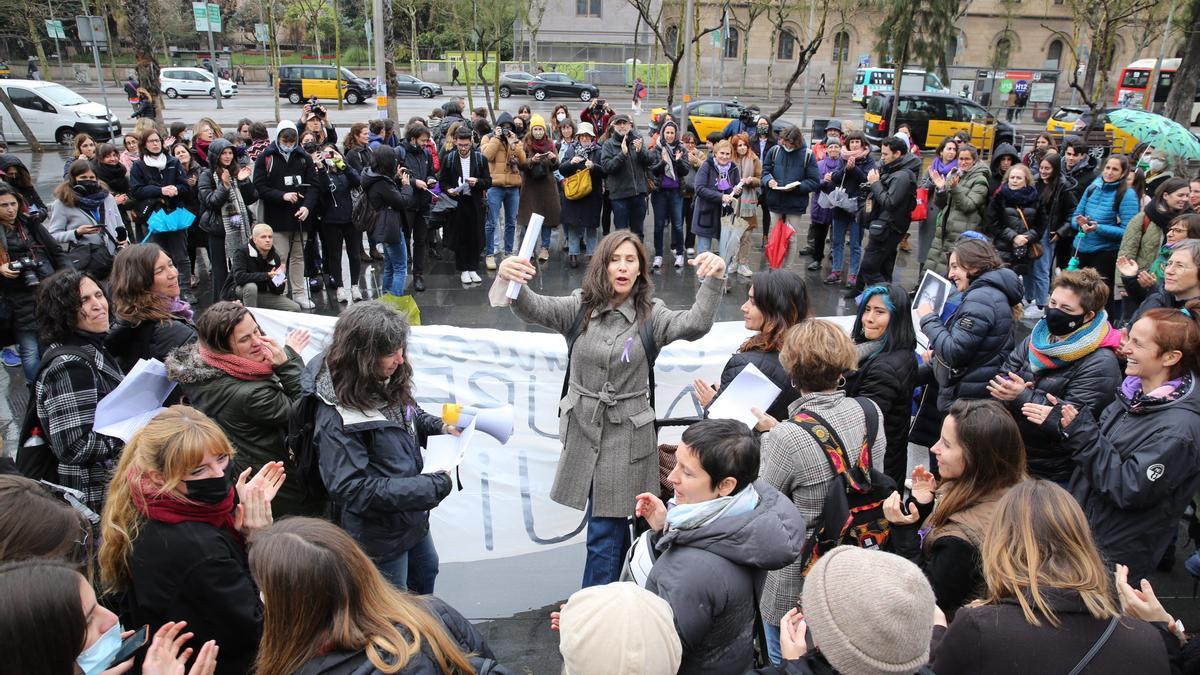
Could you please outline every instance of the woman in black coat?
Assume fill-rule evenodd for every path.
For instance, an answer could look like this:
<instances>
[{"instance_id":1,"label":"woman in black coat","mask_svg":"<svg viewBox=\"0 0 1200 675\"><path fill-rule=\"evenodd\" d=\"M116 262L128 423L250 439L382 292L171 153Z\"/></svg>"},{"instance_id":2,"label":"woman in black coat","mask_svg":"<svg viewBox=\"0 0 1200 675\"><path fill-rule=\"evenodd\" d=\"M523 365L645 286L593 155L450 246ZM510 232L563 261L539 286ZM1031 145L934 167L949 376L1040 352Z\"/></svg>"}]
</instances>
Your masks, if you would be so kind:
<instances>
[{"instance_id":1,"label":"woman in black coat","mask_svg":"<svg viewBox=\"0 0 1200 675\"><path fill-rule=\"evenodd\" d=\"M384 268L380 288L386 301L389 295L395 298L405 295L408 259L404 235L404 213L413 203L413 192L408 173L398 169L399 162L397 152L389 146L381 145L372 150L372 166L362 177L363 196L378 215L374 229L369 234L371 245L382 243L384 250Z\"/></svg>"},{"instance_id":2,"label":"woman in black coat","mask_svg":"<svg viewBox=\"0 0 1200 675\"><path fill-rule=\"evenodd\" d=\"M486 194L492 183L488 161L471 143L471 131L463 127L456 132L455 149L443 155L438 179L444 193L457 201L457 205L449 217L448 227L453 234L453 248L455 255L455 269L460 275L460 281L465 284L482 282L478 273L480 253L484 250L484 220L486 212ZM464 164L468 173L464 176Z\"/></svg>"},{"instance_id":3,"label":"woman in black coat","mask_svg":"<svg viewBox=\"0 0 1200 675\"><path fill-rule=\"evenodd\" d=\"M748 364L752 364L781 390L765 412L776 420L788 419L788 407L801 395L791 384L790 372L781 364L779 357L784 337L790 328L809 317L809 302L804 280L793 272L785 270L764 270L756 273L752 278L747 301L741 306L745 327L756 332L741 345L738 350L726 363L718 385L711 385L698 378L693 382L697 400L706 410Z\"/></svg>"},{"instance_id":4,"label":"woman in black coat","mask_svg":"<svg viewBox=\"0 0 1200 675\"><path fill-rule=\"evenodd\" d=\"M992 239L993 244L1002 261L1014 271L1023 276L1028 275L1031 271L1034 258L1031 254L1031 246L1040 242L1045 231L1044 214L1039 205L1038 196L1029 167L1018 163L1011 166L1003 182L989 200L984 216L984 230Z\"/></svg>"},{"instance_id":5,"label":"woman in black coat","mask_svg":"<svg viewBox=\"0 0 1200 675\"><path fill-rule=\"evenodd\" d=\"M563 198L561 215L568 237L568 265L573 268L578 267L580 254L586 251L584 261L588 261L596 248L603 204L603 170L600 164L600 146L595 143L595 133L590 123L581 122L574 140L565 143L559 165L559 173L566 179L583 170L589 171L592 189L586 196L576 199Z\"/></svg>"},{"instance_id":6,"label":"woman in black coat","mask_svg":"<svg viewBox=\"0 0 1200 675\"><path fill-rule=\"evenodd\" d=\"M863 396L875 402L883 414L885 435L887 443L884 460L884 472L901 486L907 476L907 442L912 413L912 400L917 381L916 337L912 323L908 293L898 284L887 283L866 288L860 299L858 312L851 333L859 354L858 369L845 375L846 383L844 388L848 397Z\"/></svg>"},{"instance_id":7,"label":"woman in black coat","mask_svg":"<svg viewBox=\"0 0 1200 675\"><path fill-rule=\"evenodd\" d=\"M135 244L123 249L115 256L110 284L115 320L105 344L110 353L115 356L124 372L129 372L140 359L157 359L163 362L173 349L196 340L192 307L179 298L179 276L169 256L156 244Z\"/></svg>"},{"instance_id":8,"label":"woman in black coat","mask_svg":"<svg viewBox=\"0 0 1200 675\"><path fill-rule=\"evenodd\" d=\"M202 172L198 185L199 199L203 209L196 226L207 234L207 243L212 272L213 303L221 300L228 273L228 263L238 251L246 250L253 222L249 206L257 202L257 192L251 179L251 166L238 167L235 148L223 138L217 138L209 147L209 168Z\"/></svg>"},{"instance_id":9,"label":"woman in black coat","mask_svg":"<svg viewBox=\"0 0 1200 675\"><path fill-rule=\"evenodd\" d=\"M360 300L362 296L358 288L361 260L358 254L362 233L352 224L353 192L360 188L361 179L359 174L332 145L326 145L319 151L320 155L314 159L315 172L318 189L321 195L318 207L318 230L326 274L329 278L327 287L334 288L337 301L342 303L351 301L351 293L343 285L342 263L343 245L354 254L349 256L350 288L353 292L353 300Z\"/></svg>"},{"instance_id":10,"label":"woman in black coat","mask_svg":"<svg viewBox=\"0 0 1200 675\"><path fill-rule=\"evenodd\" d=\"M194 183L190 184L186 172L177 159L164 149L162 138L156 129L148 129L139 138L140 159L132 164L130 171L131 194L136 201L138 219L148 231L152 217L157 211L181 208L189 190L194 190ZM156 231L150 232L149 241L163 247L178 270L181 285L190 296L191 265L187 249L187 233L184 229L168 232Z\"/></svg>"},{"instance_id":11,"label":"woman in black coat","mask_svg":"<svg viewBox=\"0 0 1200 675\"><path fill-rule=\"evenodd\" d=\"M171 148L171 155L179 162L185 177L187 187L180 191L179 204L198 218L202 210L198 189L201 172L207 168L192 151L182 144L177 144ZM194 222L186 231L186 245L189 263L188 267L192 272L188 285L183 287L181 297L186 301L193 304L197 303L197 299L192 290L199 285L196 262L197 254L200 249L207 247L207 234Z\"/></svg>"}]
</instances>

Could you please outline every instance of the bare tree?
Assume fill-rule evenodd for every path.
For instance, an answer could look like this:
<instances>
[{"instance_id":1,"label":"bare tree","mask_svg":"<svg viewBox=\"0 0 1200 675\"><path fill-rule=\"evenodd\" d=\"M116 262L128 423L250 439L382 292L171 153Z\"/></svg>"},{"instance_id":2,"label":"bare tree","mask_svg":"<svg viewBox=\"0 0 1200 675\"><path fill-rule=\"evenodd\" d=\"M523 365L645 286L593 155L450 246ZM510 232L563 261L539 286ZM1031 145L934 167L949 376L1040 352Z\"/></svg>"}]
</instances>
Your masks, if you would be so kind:
<instances>
[{"instance_id":1,"label":"bare tree","mask_svg":"<svg viewBox=\"0 0 1200 675\"><path fill-rule=\"evenodd\" d=\"M538 52L538 35L548 4L548 0L525 0L520 6L520 19L528 34L529 50L529 68L531 73L535 73L539 63Z\"/></svg>"},{"instance_id":2,"label":"bare tree","mask_svg":"<svg viewBox=\"0 0 1200 675\"><path fill-rule=\"evenodd\" d=\"M918 62L928 69L944 62L949 42L955 35L954 21L961 11L960 0L883 0L883 16L877 29L876 49L879 53L882 62L891 61L894 65L893 90L900 91L904 67L911 61ZM894 129L899 105L892 105L889 128Z\"/></svg>"},{"instance_id":3,"label":"bare tree","mask_svg":"<svg viewBox=\"0 0 1200 675\"><path fill-rule=\"evenodd\" d=\"M1077 34L1089 34L1088 57L1082 85L1078 85L1073 75L1071 84L1083 97L1093 112L1106 98L1110 73L1117 35L1131 30L1157 4L1158 0L1066 0L1072 14ZM1063 31L1053 31L1061 36ZM1072 44L1077 46L1077 41L1071 40Z\"/></svg>"},{"instance_id":4,"label":"bare tree","mask_svg":"<svg viewBox=\"0 0 1200 675\"><path fill-rule=\"evenodd\" d=\"M408 19L409 31L410 71L414 76L418 76L418 17L421 11L429 4L429 0L395 0L396 4Z\"/></svg>"},{"instance_id":5,"label":"bare tree","mask_svg":"<svg viewBox=\"0 0 1200 675\"><path fill-rule=\"evenodd\" d=\"M1197 88L1197 81L1200 76L1200 0L1191 0L1188 4L1189 19L1185 30L1186 44L1181 62L1172 81L1172 86L1165 104L1164 115L1186 126L1190 125L1193 121L1191 112Z\"/></svg>"},{"instance_id":6,"label":"bare tree","mask_svg":"<svg viewBox=\"0 0 1200 675\"><path fill-rule=\"evenodd\" d=\"M731 7L729 13L729 22L742 33L743 39L748 41L755 23L770 10L772 0L750 0L745 4L739 6L745 9L744 18L739 16L737 12ZM739 96L743 96L745 92L747 79L749 46L748 42L741 50L741 78L739 88ZM774 51L768 56L769 62L774 60Z\"/></svg>"},{"instance_id":7,"label":"bare tree","mask_svg":"<svg viewBox=\"0 0 1200 675\"><path fill-rule=\"evenodd\" d=\"M134 43L137 77L140 86L149 92L154 103L158 121L163 119L164 104L161 90L160 67L154 53L154 38L149 18L149 0L128 0L125 6L131 35Z\"/></svg>"},{"instance_id":8,"label":"bare tree","mask_svg":"<svg viewBox=\"0 0 1200 675\"><path fill-rule=\"evenodd\" d=\"M322 55L320 36L320 19L327 9L326 0L290 0L286 14L287 18L297 18L302 21L306 31L310 31L316 56L320 59Z\"/></svg>"},{"instance_id":9,"label":"bare tree","mask_svg":"<svg viewBox=\"0 0 1200 675\"><path fill-rule=\"evenodd\" d=\"M829 9L829 0L822 0L819 9L819 22L811 34L806 36L809 42L800 47L795 66L785 85L781 105L769 116L772 122L785 114L792 104L792 90L798 78L807 68L823 42ZM818 0L810 0L811 3Z\"/></svg>"},{"instance_id":10,"label":"bare tree","mask_svg":"<svg viewBox=\"0 0 1200 675\"><path fill-rule=\"evenodd\" d=\"M641 19L651 31L664 56L670 64L666 105L668 110L673 107L676 83L684 54L682 33L683 21L691 19L683 16L685 6L676 0L670 2L655 0L626 0L638 13ZM696 31L696 35L692 38L691 44L696 45L703 36L721 29L723 24L719 21L714 26ZM727 9L728 5L721 5L722 9Z\"/></svg>"},{"instance_id":11,"label":"bare tree","mask_svg":"<svg viewBox=\"0 0 1200 675\"><path fill-rule=\"evenodd\" d=\"M773 57L777 51L778 36L782 34L785 29L785 25L791 18L792 13L798 6L796 0L772 0L767 16L772 25L770 52ZM769 58L767 68L767 101L773 100L774 72L775 59Z\"/></svg>"}]
</instances>

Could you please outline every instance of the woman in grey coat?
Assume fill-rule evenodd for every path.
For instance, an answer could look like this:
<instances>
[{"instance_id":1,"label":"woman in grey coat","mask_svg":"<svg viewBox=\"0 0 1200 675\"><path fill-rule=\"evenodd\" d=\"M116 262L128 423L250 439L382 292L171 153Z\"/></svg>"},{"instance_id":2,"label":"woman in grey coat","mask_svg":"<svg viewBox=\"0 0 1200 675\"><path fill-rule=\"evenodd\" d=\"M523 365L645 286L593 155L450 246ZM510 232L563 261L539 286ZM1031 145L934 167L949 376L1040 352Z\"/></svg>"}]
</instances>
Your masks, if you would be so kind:
<instances>
[{"instance_id":1,"label":"woman in grey coat","mask_svg":"<svg viewBox=\"0 0 1200 675\"><path fill-rule=\"evenodd\" d=\"M119 226L124 231L124 223L117 203L104 184L99 182L91 164L84 160L78 160L69 165L67 178L52 192L57 201L53 204L50 217L46 224L47 230L66 253L77 246L96 245L104 246L112 257L116 255ZM106 270L92 269L86 270L102 278L106 277L111 266L111 259Z\"/></svg>"},{"instance_id":2,"label":"woman in grey coat","mask_svg":"<svg viewBox=\"0 0 1200 675\"><path fill-rule=\"evenodd\" d=\"M629 541L628 521L637 494L659 490L655 413L647 383L652 372L644 342L650 342L655 351L676 340L696 340L711 329L724 283L725 263L713 253L690 260L698 276L705 279L690 310L673 311L654 297L647 255L639 237L628 230L618 230L602 238L587 268L581 289L565 297L541 297L526 285L512 304L513 312L524 321L539 324L567 336L569 356L568 388L559 405L560 419L559 437L563 445L551 494L553 501L589 512L584 587L617 581ZM526 259L514 256L505 259L498 269L497 283L512 281L525 285L537 271Z\"/></svg>"}]
</instances>

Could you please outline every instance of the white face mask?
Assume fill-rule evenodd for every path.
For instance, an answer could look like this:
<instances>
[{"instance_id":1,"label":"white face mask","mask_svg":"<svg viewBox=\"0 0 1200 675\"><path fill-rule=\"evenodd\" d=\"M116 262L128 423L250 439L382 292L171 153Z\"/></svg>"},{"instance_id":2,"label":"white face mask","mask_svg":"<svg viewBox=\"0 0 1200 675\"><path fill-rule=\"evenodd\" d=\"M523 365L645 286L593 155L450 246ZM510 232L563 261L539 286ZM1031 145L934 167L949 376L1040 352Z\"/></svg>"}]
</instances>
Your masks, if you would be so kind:
<instances>
[{"instance_id":1,"label":"white face mask","mask_svg":"<svg viewBox=\"0 0 1200 675\"><path fill-rule=\"evenodd\" d=\"M556 119L561 123L562 122L566 119L566 114L561 112L556 115Z\"/></svg>"}]
</instances>

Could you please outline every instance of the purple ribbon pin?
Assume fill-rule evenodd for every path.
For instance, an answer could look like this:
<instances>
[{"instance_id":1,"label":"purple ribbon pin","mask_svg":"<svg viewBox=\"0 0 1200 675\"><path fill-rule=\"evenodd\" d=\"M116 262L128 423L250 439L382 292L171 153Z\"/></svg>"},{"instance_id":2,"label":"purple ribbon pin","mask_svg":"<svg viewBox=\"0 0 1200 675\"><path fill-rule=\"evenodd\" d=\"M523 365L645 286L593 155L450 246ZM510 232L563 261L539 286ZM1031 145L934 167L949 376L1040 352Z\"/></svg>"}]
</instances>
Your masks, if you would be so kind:
<instances>
[{"instance_id":1,"label":"purple ribbon pin","mask_svg":"<svg viewBox=\"0 0 1200 675\"><path fill-rule=\"evenodd\" d=\"M620 359L621 362L628 363L630 362L630 349L633 343L633 337L631 336L625 341L623 350L622 355Z\"/></svg>"}]
</instances>

